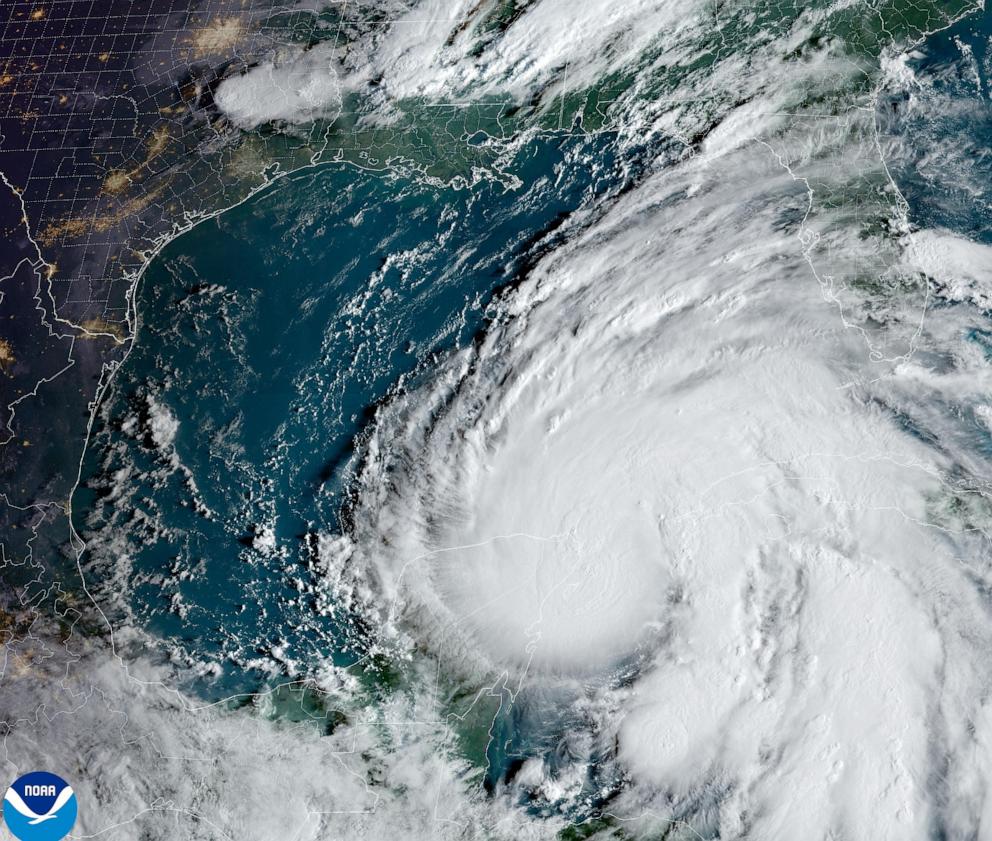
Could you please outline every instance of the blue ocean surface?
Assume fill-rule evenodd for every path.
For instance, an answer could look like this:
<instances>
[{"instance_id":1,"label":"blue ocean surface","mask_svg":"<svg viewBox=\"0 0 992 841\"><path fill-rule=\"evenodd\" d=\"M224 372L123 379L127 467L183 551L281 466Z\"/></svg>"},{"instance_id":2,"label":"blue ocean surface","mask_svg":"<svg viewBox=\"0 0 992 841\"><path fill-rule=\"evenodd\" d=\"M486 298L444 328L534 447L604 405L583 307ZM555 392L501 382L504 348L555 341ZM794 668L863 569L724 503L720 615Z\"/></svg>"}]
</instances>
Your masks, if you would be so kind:
<instances>
[{"instance_id":1,"label":"blue ocean surface","mask_svg":"<svg viewBox=\"0 0 992 841\"><path fill-rule=\"evenodd\" d=\"M432 185L404 176L333 165L286 178L273 189L178 238L149 266L138 291L138 338L100 413L74 504L75 526L90 546L86 563L101 565L100 576L126 555L123 583L130 619L159 639L174 656L201 664L190 672L190 687L210 698L252 691L281 672L300 676L328 659L348 665L363 653L350 644L353 634L314 612L308 542L316 530L336 530L355 440L379 402L431 368L439 356L470 342L484 326L493 294L517 277L574 211L622 185L626 170L612 153L613 137L602 135L539 137L522 146L508 170L522 182L516 189L492 179L466 189ZM113 541L122 534L130 539L126 552Z\"/></svg>"},{"instance_id":2,"label":"blue ocean surface","mask_svg":"<svg viewBox=\"0 0 992 841\"><path fill-rule=\"evenodd\" d=\"M983 9L932 35L907 55L908 79L895 74L897 81L883 91L879 101L878 123L888 168L907 204L909 223L914 230L946 232L960 239L992 246L992 73L992 10ZM946 280L956 280L953 266L944 280L930 285L934 294L927 306L931 309L957 309L969 326L961 330L960 341L976 346L986 361L992 364L992 312L943 294ZM967 451L992 457L992 433L976 412L985 410L981 404L962 406L957 401L942 401L941 408L946 423L956 425L958 439ZM905 431L929 443L939 435L921 422L903 418ZM923 361L939 369L946 359L934 358ZM939 437L948 437L946 429Z\"/></svg>"},{"instance_id":3,"label":"blue ocean surface","mask_svg":"<svg viewBox=\"0 0 992 841\"><path fill-rule=\"evenodd\" d=\"M177 239L149 266L138 291L139 331L134 349L116 378L98 419L73 508L76 528L88 543L100 578L124 554L122 590L132 620L179 660L193 662L185 688L209 699L251 692L289 676L305 676L322 663L353 664L366 654L344 615L332 620L314 609L315 573L308 561L315 532L340 530L356 440L381 402L429 374L442 356L469 344L485 329L498 290L517 281L575 214L622 190L632 175L631 160L619 158L613 135L540 136L521 146L507 171L522 184L514 189L494 178L465 189L433 184L408 176L331 165L283 179L277 186ZM909 204L910 221L918 227L942 227L980 241L992 242L986 185L990 184L989 15L981 15L930 37L909 63L941 108L907 108L902 90L880 98L879 119L892 173ZM571 707L556 696L511 696L503 686L484 752L487 788L508 787L526 759L541 754L552 767L578 761L589 765L587 813L621 783L607 755L566 738L581 725L560 712ZM968 338L989 345L987 332L977 331ZM129 539L124 551L113 540L122 534Z\"/></svg>"},{"instance_id":4,"label":"blue ocean surface","mask_svg":"<svg viewBox=\"0 0 992 841\"><path fill-rule=\"evenodd\" d=\"M944 228L979 242L992 243L992 145L992 87L992 12L985 10L968 16L947 29L933 34L911 54L907 63L915 78L912 84L880 98L879 123L891 173L909 205L911 222L921 228Z\"/></svg>"},{"instance_id":5,"label":"blue ocean surface","mask_svg":"<svg viewBox=\"0 0 992 841\"><path fill-rule=\"evenodd\" d=\"M311 564L314 534L342 531L356 443L380 404L432 374L442 357L475 341L488 324L499 290L520 280L535 259L559 243L572 219L624 189L637 165L617 151L616 137L545 134L521 145L507 171L521 186L490 178L468 188L437 185L408 175L332 165L298 174L172 242L149 267L137 292L138 338L99 412L73 509L75 526L90 547L82 565L123 597L110 612L112 621L139 625L175 661L190 664L184 689L209 700L253 692L289 677L307 677L327 662L354 665L367 654L347 615L325 616L314 606L319 574ZM908 62L927 93L913 108L906 90L883 91L878 116L890 171L908 203L910 223L920 228L944 228L978 241L992 242L987 185L992 183L989 18L985 13L930 37ZM533 800L527 787L513 782L528 760L539 755L549 770L586 767L581 794L570 801L574 819L594 815L624 783L610 743L582 739L595 725L578 717L570 687L512 692L498 681L488 693L490 717L472 720L485 745L473 758L489 792L511 791L521 806L552 814L558 806ZM964 336L992 358L992 328L975 328ZM906 415L903 428L924 440L929 431ZM976 444L990 450L992 439L982 430Z\"/></svg>"}]
</instances>

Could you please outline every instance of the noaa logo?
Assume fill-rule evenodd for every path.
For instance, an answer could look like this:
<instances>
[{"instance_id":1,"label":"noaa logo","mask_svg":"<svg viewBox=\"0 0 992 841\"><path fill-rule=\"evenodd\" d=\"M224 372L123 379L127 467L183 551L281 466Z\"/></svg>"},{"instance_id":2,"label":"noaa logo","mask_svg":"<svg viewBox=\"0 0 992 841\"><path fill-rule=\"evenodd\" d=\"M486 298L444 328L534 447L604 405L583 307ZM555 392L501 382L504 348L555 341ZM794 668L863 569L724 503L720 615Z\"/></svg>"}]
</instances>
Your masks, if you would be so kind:
<instances>
[{"instance_id":1,"label":"noaa logo","mask_svg":"<svg viewBox=\"0 0 992 841\"><path fill-rule=\"evenodd\" d=\"M7 790L3 805L3 818L9 830L19 841L59 841L71 831L77 816L77 801L72 788L60 776L42 771L28 773L15 780Z\"/></svg>"}]
</instances>

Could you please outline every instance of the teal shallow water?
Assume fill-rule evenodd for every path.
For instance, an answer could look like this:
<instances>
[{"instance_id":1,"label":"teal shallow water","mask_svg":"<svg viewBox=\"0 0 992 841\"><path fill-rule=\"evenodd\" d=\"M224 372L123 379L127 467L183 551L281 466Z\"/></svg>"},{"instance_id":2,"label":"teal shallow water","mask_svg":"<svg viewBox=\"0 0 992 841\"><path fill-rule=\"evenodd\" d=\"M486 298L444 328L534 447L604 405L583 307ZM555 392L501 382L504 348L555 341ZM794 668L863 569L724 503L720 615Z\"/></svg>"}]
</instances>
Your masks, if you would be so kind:
<instances>
[{"instance_id":1,"label":"teal shallow water","mask_svg":"<svg viewBox=\"0 0 992 841\"><path fill-rule=\"evenodd\" d=\"M191 672L188 687L209 698L251 691L275 677L306 674L328 659L348 665L365 653L346 621L339 625L315 611L308 541L315 531L339 528L354 442L380 400L434 369L438 357L470 342L486 325L488 304L499 287L515 281L569 215L622 188L631 171L613 159L611 137L544 138L522 148L510 171L527 186L515 191L493 182L462 191L349 168L328 168L295 178L174 242L148 270L137 303L142 320L138 341L103 410L86 465L85 487L76 501L77 526L91 544L92 575L114 586L113 557L123 553L115 539L126 538L125 600L134 620L180 657L205 667ZM987 95L976 97L960 42L972 43L986 92L988 15L932 38L913 66L951 99L975 98L976 107L955 112L956 118L901 113L898 96L884 102L883 129L910 150L942 148L953 157L953 169L911 155L891 161L918 225L943 226L988 242L988 218L959 185L987 184L986 156L967 152L988 141ZM492 791L511 782L528 757L543 755L551 768L577 761L556 740L576 724L555 695L510 698L505 691L485 745L486 783ZM591 767L589 809L618 785L609 757L596 752L580 759ZM950 135L960 144L938 144ZM932 178L937 171L960 178Z\"/></svg>"},{"instance_id":2,"label":"teal shallow water","mask_svg":"<svg viewBox=\"0 0 992 841\"><path fill-rule=\"evenodd\" d=\"M184 660L201 663L190 684L211 697L252 690L270 677L305 673L327 658L347 664L362 656L349 627L337 627L314 611L308 542L315 529L336 529L354 440L380 400L450 350L471 341L484 324L493 291L512 281L572 211L618 187L626 171L614 161L608 135L591 138L563 137L535 140L522 148L511 171L526 185L514 191L492 181L468 190L431 186L390 175L332 166L294 178L173 242L149 268L139 289L139 338L101 413L75 504L77 527L89 544L90 578L127 595L122 610Z\"/></svg>"},{"instance_id":3,"label":"teal shallow water","mask_svg":"<svg viewBox=\"0 0 992 841\"><path fill-rule=\"evenodd\" d=\"M165 250L147 270L136 301L141 321L138 339L101 413L74 505L76 528L88 540L91 581L122 591L134 621L191 659L214 665L196 685L208 695L250 690L278 669L300 674L327 656L344 663L359 657L347 628L334 627L312 610L312 571L306 566L308 535L339 525L353 444L379 401L432 366L439 355L470 342L484 325L493 292L513 281L571 213L622 187L631 170L614 159L609 134L588 137L545 137L524 145L507 170L526 186L513 190L492 181L467 189L434 186L405 177L334 165L283 180L272 190L182 236ZM988 220L969 185L988 183L988 14L931 37L912 67L950 101L966 99L972 107L945 113L903 112L900 93L882 102L882 128L906 145L892 166L918 225L943 226L988 241ZM164 448L153 441L154 414L167 427L175 421L174 439ZM933 149L941 149L950 160L934 162ZM129 564L111 571L122 554Z\"/></svg>"}]
</instances>

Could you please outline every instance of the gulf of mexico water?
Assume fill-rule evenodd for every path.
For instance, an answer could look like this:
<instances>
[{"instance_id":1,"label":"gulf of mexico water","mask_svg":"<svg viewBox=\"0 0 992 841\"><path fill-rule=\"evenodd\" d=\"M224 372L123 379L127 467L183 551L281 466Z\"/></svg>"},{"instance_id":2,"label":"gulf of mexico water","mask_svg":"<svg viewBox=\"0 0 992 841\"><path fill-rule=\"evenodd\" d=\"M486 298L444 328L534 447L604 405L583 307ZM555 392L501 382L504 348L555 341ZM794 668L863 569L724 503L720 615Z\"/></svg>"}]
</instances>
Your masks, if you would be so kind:
<instances>
[{"instance_id":1,"label":"gulf of mexico water","mask_svg":"<svg viewBox=\"0 0 992 841\"><path fill-rule=\"evenodd\" d=\"M307 674L324 660L350 665L366 654L344 616L339 623L314 610L315 579L309 542L316 530L340 529L354 443L380 401L432 371L440 357L472 341L485 326L493 294L518 278L537 254L556 244L573 216L603 204L637 174L631 159L618 160L611 133L589 136L541 136L521 146L508 170L523 186L488 180L469 188L439 186L405 175L330 166L283 179L273 189L176 239L149 265L135 301L140 323L137 339L99 414L73 507L75 526L89 546L84 562L89 582L112 622L137 625L188 668L189 688L210 699L254 690L274 680ZM931 111L903 108L903 90L880 102L883 131L901 146L890 162L917 225L946 227L988 241L988 219L965 200L964 183L981 186L989 160L975 150L988 133L988 15L932 36L909 64L942 100ZM540 740L521 731L513 705L504 704L494 726L502 735L488 746L487 761L495 778L506 775ZM942 169L922 152L936 147L954 160Z\"/></svg>"},{"instance_id":2,"label":"gulf of mexico water","mask_svg":"<svg viewBox=\"0 0 992 841\"><path fill-rule=\"evenodd\" d=\"M314 571L308 566L313 532L337 527L355 438L382 399L432 367L438 357L470 341L483 327L493 294L517 276L574 213L620 187L631 172L615 158L611 135L541 137L522 145L509 170L522 187L491 180L467 189L433 185L406 176L331 166L285 179L275 188L174 240L148 268L137 293L139 327L135 345L100 411L74 503L75 526L88 545L83 568L110 620L140 627L189 669L190 686L211 698L252 691L270 679L304 675L324 660L349 665L363 654L347 621L338 624L314 611Z\"/></svg>"},{"instance_id":3,"label":"gulf of mexico water","mask_svg":"<svg viewBox=\"0 0 992 841\"><path fill-rule=\"evenodd\" d=\"M570 215L621 188L628 172L610 159L610 137L539 139L522 149L513 171L526 186L514 191L492 181L467 191L431 186L402 177L330 169L289 180L268 194L179 240L150 268L137 303L143 320L137 346L101 414L76 522L90 541L93 577L109 583L101 598L139 625L178 659L190 662L190 686L208 697L250 691L269 678L303 674L321 661L352 662L364 653L347 630L314 610L307 544L315 529L335 529L346 490L352 445L378 401L432 370L438 358L469 341L484 327L493 291L515 280ZM930 40L909 65L935 96L929 110L896 108L882 127L903 149L889 161L919 227L941 227L983 240L988 221L967 201L988 183L980 166L986 131L985 23L966 22ZM544 755L550 768L578 763L558 736L572 725L554 695L511 699L504 690L498 712L478 728L487 738L482 757L492 789L509 782L528 758ZM588 765L607 769L586 788L612 789L607 761L591 752ZM933 150L940 149L954 165L933 166Z\"/></svg>"}]
</instances>

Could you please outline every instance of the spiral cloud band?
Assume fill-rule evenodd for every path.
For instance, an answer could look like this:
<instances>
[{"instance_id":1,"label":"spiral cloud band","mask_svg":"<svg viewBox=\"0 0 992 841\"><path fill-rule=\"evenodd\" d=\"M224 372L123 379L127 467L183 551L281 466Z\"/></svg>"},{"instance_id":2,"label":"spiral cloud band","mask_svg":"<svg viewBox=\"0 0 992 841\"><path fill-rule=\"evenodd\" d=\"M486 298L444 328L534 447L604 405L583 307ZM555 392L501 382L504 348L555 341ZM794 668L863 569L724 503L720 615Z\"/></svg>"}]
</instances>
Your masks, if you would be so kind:
<instances>
[{"instance_id":1,"label":"spiral cloud band","mask_svg":"<svg viewBox=\"0 0 992 841\"><path fill-rule=\"evenodd\" d=\"M493 681L502 673L525 694L566 681L576 684L576 704L610 695L611 716L595 738L611 744L634 781L627 813L714 810L712 827L731 837L928 837L933 826L974 820L974 787L950 781L984 779L987 712L981 699L990 679L983 657L992 629L972 558L986 544L939 514L957 494L951 457L910 432L883 395L902 391L912 362L872 360L870 341L823 290L783 219L804 214L808 196L769 147L759 143L721 159L698 159L650 178L560 251L545 259L505 302L507 316L473 352L453 358L438 380L387 409L369 446L351 564L385 604L379 618L424 641L453 668ZM874 337L926 342L917 332L919 310ZM637 678L621 687L601 678L635 657Z\"/></svg>"},{"instance_id":2,"label":"spiral cloud band","mask_svg":"<svg viewBox=\"0 0 992 841\"><path fill-rule=\"evenodd\" d=\"M992 438L992 231L977 214L989 175L971 116L992 72L961 26L980 11L962 4L603 3L598 0L426 3L294 6L313 26L313 41L289 38L212 88L210 130L241 141L232 169L291 148L302 172L218 221L216 253L162 252L155 287L133 292L143 331L97 405L75 495L70 571L79 585L44 622L22 605L0 688L8 764L76 768L80 837L172 839L686 839L965 840L992 837L992 685L989 541Z\"/></svg>"}]
</instances>

